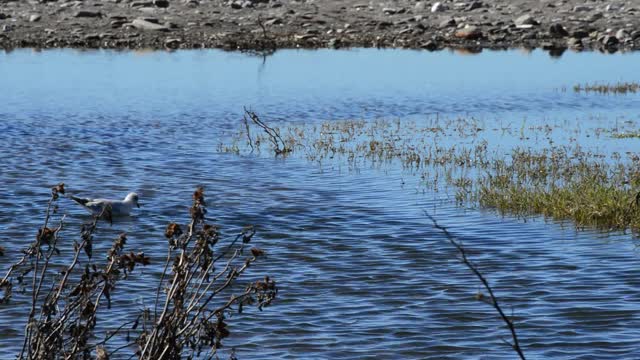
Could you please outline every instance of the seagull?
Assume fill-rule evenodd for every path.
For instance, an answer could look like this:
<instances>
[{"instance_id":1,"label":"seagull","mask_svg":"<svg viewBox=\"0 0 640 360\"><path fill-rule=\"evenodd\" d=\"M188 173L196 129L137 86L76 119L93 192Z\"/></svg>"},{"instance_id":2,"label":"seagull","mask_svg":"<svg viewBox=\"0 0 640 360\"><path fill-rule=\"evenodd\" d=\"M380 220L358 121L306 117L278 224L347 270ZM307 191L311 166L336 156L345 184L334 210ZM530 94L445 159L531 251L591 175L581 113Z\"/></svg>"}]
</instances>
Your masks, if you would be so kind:
<instances>
[{"instance_id":1,"label":"seagull","mask_svg":"<svg viewBox=\"0 0 640 360\"><path fill-rule=\"evenodd\" d=\"M94 216L104 215L104 210L110 207L110 216L126 216L130 215L131 211L134 206L140 207L138 194L131 192L126 196L124 200L96 199L82 198L71 195L68 196L69 198L82 206Z\"/></svg>"}]
</instances>

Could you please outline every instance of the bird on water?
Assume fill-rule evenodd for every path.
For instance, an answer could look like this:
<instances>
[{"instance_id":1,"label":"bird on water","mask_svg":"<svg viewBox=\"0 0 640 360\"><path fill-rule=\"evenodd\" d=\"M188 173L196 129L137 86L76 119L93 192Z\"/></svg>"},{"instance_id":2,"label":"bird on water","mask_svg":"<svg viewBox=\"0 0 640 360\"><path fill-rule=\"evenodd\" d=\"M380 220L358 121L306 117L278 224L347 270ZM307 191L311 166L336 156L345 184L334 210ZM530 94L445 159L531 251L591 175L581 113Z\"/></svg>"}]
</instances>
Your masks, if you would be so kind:
<instances>
[{"instance_id":1,"label":"bird on water","mask_svg":"<svg viewBox=\"0 0 640 360\"><path fill-rule=\"evenodd\" d=\"M131 192L122 200L100 199L83 198L71 195L66 196L79 204L93 215L98 216L103 215L107 208L110 212L110 216L129 216L134 206L140 208L139 197L136 193Z\"/></svg>"}]
</instances>

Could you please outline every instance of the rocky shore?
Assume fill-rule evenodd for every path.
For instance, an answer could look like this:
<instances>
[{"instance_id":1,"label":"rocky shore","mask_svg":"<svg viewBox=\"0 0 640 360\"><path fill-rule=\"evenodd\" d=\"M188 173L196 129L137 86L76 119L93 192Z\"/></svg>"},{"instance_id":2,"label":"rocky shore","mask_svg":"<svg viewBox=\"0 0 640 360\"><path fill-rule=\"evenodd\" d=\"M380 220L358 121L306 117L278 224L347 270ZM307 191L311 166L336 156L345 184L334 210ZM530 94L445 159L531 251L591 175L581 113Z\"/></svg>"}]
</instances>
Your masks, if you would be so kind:
<instances>
[{"instance_id":1,"label":"rocky shore","mask_svg":"<svg viewBox=\"0 0 640 360\"><path fill-rule=\"evenodd\" d=\"M640 49L640 0L613 1L539 0L457 0L431 1L399 0L381 1L335 0L155 0L0 0L0 48L95 48L128 49L151 48L155 49L210 48L267 52L282 48L329 48L362 47L406 48L436 50L449 47L478 51L482 49L543 48L557 55L568 49L614 52Z\"/></svg>"}]
</instances>

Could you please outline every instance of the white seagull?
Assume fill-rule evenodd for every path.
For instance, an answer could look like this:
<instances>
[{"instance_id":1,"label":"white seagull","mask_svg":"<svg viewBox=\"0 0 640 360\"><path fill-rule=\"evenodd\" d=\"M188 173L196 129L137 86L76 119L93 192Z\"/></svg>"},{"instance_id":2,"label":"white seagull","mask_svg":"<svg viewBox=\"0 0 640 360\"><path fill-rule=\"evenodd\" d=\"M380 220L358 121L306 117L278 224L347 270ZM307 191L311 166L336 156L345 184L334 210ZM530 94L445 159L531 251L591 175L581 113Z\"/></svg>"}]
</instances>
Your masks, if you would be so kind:
<instances>
[{"instance_id":1,"label":"white seagull","mask_svg":"<svg viewBox=\"0 0 640 360\"><path fill-rule=\"evenodd\" d=\"M124 200L96 199L82 198L70 195L68 197L83 207L92 214L96 216L102 215L106 208L110 207L110 216L129 216L134 206L140 207L138 194L131 192L126 196Z\"/></svg>"}]
</instances>

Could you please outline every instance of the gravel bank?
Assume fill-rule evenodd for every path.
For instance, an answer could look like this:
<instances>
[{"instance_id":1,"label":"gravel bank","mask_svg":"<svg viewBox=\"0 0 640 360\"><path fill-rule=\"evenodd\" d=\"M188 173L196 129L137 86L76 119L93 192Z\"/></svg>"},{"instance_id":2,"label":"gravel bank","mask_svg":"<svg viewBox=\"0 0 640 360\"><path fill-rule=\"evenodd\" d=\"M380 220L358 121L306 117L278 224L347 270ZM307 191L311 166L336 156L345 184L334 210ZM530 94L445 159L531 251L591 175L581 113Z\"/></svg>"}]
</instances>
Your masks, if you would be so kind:
<instances>
[{"instance_id":1,"label":"gravel bank","mask_svg":"<svg viewBox=\"0 0 640 360\"><path fill-rule=\"evenodd\" d=\"M0 0L0 48L8 49L24 47L47 48L87 48L140 49L216 48L267 52L282 48L318 48L373 47L422 49L435 50L450 47L478 51L482 49L542 48L550 51L552 55L560 55L566 49L614 52L640 49L640 0L614 1L536 0L436 1L421 1L287 0L111 0L107 1L21 0Z\"/></svg>"}]
</instances>

